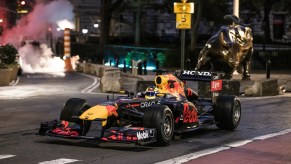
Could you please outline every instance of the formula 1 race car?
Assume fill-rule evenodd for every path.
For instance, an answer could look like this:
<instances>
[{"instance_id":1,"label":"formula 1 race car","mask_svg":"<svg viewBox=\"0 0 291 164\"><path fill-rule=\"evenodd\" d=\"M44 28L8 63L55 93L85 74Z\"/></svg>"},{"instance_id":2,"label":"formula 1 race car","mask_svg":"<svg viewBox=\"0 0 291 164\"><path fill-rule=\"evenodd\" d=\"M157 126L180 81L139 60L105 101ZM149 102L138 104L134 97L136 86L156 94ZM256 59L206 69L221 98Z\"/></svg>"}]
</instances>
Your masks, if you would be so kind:
<instances>
[{"instance_id":1,"label":"formula 1 race car","mask_svg":"<svg viewBox=\"0 0 291 164\"><path fill-rule=\"evenodd\" d=\"M146 94L126 95L122 95L115 98L93 106L89 105L86 100L78 98L72 98L67 101L61 111L59 120L41 123L39 134L52 137L71 139L91 139L100 142L125 142L141 144L157 143L160 145L168 145L172 139L174 134L179 134L216 124L220 129L232 130L238 127L241 116L241 106L239 98L233 95L224 95L220 94L222 87L222 81L219 74L210 72L204 72L184 70L176 75L171 74L159 75L155 76L155 98L147 99ZM205 81L210 82L210 91L212 94L212 98L199 98L198 94L187 86L183 81Z\"/></svg>"}]
</instances>

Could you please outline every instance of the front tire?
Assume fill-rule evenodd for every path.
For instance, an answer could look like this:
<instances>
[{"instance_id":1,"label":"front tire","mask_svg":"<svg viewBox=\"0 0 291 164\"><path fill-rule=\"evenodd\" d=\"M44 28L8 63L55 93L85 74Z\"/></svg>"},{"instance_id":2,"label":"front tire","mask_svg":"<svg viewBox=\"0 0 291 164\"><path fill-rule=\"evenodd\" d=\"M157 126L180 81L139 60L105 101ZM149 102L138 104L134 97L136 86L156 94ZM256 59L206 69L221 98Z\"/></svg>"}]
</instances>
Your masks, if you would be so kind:
<instances>
[{"instance_id":1,"label":"front tire","mask_svg":"<svg viewBox=\"0 0 291 164\"><path fill-rule=\"evenodd\" d=\"M241 106L239 98L233 95L223 95L219 96L216 103L214 112L215 120L218 123L216 124L220 129L229 130L234 130L238 125L240 121L241 117Z\"/></svg>"},{"instance_id":2,"label":"front tire","mask_svg":"<svg viewBox=\"0 0 291 164\"><path fill-rule=\"evenodd\" d=\"M155 128L157 131L157 141L158 145L164 146L169 144L173 136L174 132L174 120L172 112L168 106L162 105L155 105L148 107L145 111L143 119L143 126L147 128Z\"/></svg>"},{"instance_id":3,"label":"front tire","mask_svg":"<svg viewBox=\"0 0 291 164\"><path fill-rule=\"evenodd\" d=\"M79 116L85 111L90 108L86 100L78 98L72 98L68 100L67 100L61 112L60 116L60 120L62 120L75 123L79 125L81 127L82 135L85 135L88 131L90 126L90 122L88 121L83 121L77 118L72 118L72 116Z\"/></svg>"}]
</instances>

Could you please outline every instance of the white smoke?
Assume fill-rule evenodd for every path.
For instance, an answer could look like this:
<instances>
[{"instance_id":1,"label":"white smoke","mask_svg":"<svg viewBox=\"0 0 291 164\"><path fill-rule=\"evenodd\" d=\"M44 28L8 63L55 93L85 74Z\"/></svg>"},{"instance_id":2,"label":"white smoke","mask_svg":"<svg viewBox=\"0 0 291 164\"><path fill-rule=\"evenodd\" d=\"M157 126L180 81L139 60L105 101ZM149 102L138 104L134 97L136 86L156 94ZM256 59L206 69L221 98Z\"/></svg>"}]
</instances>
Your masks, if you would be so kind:
<instances>
[{"instance_id":1,"label":"white smoke","mask_svg":"<svg viewBox=\"0 0 291 164\"><path fill-rule=\"evenodd\" d=\"M63 35L63 31L57 31L58 26L58 22L69 22L66 28L73 28L73 22L74 16L73 12L74 6L67 0L55 0L48 3L37 3L34 8L28 15L24 16L18 21L16 26L10 30L6 31L3 35L3 39L4 43L9 43L14 45L19 48L19 53L22 67L24 72L53 72L54 70L58 72L64 69L64 62L59 58L52 58L53 53L51 49L52 48L48 48L47 44L56 43L57 38ZM22 41L33 40L42 43L37 49L34 45L27 44L24 46L20 47ZM57 63L60 66L56 66Z\"/></svg>"},{"instance_id":2,"label":"white smoke","mask_svg":"<svg viewBox=\"0 0 291 164\"><path fill-rule=\"evenodd\" d=\"M30 73L47 72L64 72L64 67L65 65L63 60L58 57L52 57L53 54L50 48L48 48L46 44L41 44L38 46L28 43L30 44L26 44L18 49L18 51L21 57L20 60L20 64L23 71L24 72Z\"/></svg>"}]
</instances>

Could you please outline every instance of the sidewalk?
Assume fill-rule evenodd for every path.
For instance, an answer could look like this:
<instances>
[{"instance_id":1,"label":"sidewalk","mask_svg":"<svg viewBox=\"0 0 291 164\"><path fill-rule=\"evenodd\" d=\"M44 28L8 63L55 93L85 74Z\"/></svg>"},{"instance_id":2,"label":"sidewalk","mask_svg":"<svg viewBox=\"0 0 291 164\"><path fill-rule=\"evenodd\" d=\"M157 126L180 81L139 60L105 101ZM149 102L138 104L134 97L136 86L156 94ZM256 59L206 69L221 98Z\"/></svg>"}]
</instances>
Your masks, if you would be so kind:
<instances>
[{"instance_id":1,"label":"sidewalk","mask_svg":"<svg viewBox=\"0 0 291 164\"><path fill-rule=\"evenodd\" d=\"M291 70L285 70L281 71L275 70L277 71L273 70L275 71L271 71L270 75L270 79L278 79L278 85L280 86L284 86L286 90L286 92L291 92ZM241 81L241 86L249 85L253 83L255 81L265 80L267 79L266 72L262 70L258 71L254 71L250 73L251 77L251 81ZM241 75L237 74L234 74L232 79L239 80L241 79Z\"/></svg>"}]
</instances>

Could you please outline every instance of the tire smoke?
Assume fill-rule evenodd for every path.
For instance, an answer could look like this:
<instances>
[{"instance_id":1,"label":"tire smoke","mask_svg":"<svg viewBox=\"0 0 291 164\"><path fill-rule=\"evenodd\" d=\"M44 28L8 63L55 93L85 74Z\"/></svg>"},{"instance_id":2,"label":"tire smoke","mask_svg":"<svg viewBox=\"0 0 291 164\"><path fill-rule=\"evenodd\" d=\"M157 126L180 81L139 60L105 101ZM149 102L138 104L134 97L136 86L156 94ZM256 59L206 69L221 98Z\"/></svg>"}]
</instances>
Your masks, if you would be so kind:
<instances>
[{"instance_id":1,"label":"tire smoke","mask_svg":"<svg viewBox=\"0 0 291 164\"><path fill-rule=\"evenodd\" d=\"M68 0L54 0L49 3L45 3L42 1L38 1L31 12L27 15L18 20L17 25L13 28L4 32L2 41L6 44L12 44L18 48L21 66L24 72L31 72L29 73L38 72L57 72L64 71L64 62L61 58L57 57L53 57L54 53L52 50L55 47L48 47L48 45L54 45L59 38L63 36L63 31L58 31L57 28L65 28L59 26L60 22L66 22L65 27L73 29L73 23L74 15L73 11L74 7ZM32 42L39 43L38 45L32 44Z\"/></svg>"}]
</instances>

